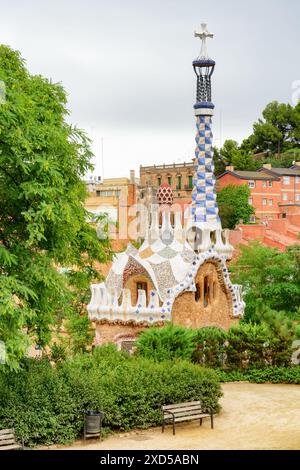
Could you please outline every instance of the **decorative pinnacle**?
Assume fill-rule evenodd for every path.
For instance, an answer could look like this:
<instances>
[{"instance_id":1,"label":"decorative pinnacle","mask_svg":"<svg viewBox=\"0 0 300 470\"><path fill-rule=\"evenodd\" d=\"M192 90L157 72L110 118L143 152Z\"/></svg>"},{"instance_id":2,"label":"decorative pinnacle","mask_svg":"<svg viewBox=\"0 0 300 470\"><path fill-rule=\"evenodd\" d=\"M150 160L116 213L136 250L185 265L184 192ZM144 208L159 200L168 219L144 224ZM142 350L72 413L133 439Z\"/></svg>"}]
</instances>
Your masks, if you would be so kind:
<instances>
[{"instance_id":1,"label":"decorative pinnacle","mask_svg":"<svg viewBox=\"0 0 300 470\"><path fill-rule=\"evenodd\" d=\"M194 32L194 36L200 38L202 42L201 45L201 49L199 57L201 59L207 59L209 58L207 50L206 38L213 38L215 34L208 32L206 23L202 23L201 25L202 31L200 32Z\"/></svg>"}]
</instances>

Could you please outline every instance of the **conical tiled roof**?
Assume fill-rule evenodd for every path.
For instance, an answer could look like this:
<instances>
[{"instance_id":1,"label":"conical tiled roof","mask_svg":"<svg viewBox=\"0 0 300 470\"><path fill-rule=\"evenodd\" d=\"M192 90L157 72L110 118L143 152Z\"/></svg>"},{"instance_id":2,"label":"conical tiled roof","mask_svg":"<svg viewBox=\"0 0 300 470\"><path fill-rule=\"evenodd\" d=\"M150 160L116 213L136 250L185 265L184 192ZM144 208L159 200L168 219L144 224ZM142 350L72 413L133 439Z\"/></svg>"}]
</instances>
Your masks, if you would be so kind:
<instances>
[{"instance_id":1,"label":"conical tiled roof","mask_svg":"<svg viewBox=\"0 0 300 470\"><path fill-rule=\"evenodd\" d=\"M168 183L165 182L161 184L157 191L157 193L156 195L158 204L167 204L172 205L173 203L173 191L171 187Z\"/></svg>"}]
</instances>

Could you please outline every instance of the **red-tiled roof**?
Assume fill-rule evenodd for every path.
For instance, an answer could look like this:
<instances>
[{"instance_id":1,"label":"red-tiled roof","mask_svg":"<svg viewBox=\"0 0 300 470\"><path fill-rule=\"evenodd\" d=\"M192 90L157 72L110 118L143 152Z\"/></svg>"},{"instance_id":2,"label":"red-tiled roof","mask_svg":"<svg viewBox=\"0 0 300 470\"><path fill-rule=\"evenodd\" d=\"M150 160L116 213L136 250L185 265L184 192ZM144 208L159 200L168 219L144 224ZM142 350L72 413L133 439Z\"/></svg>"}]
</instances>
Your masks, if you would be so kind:
<instances>
[{"instance_id":1,"label":"red-tiled roof","mask_svg":"<svg viewBox=\"0 0 300 470\"><path fill-rule=\"evenodd\" d=\"M300 176L300 167L292 168L273 168L273 167L269 169L265 169L265 168L261 171L266 171L275 174L279 176Z\"/></svg>"},{"instance_id":2,"label":"red-tiled roof","mask_svg":"<svg viewBox=\"0 0 300 470\"><path fill-rule=\"evenodd\" d=\"M275 175L271 175L262 171L243 171L236 170L232 171L227 171L225 172L221 175L218 177L220 178L224 175L229 173L241 179L254 180L256 179L261 180L278 180L279 178Z\"/></svg>"}]
</instances>

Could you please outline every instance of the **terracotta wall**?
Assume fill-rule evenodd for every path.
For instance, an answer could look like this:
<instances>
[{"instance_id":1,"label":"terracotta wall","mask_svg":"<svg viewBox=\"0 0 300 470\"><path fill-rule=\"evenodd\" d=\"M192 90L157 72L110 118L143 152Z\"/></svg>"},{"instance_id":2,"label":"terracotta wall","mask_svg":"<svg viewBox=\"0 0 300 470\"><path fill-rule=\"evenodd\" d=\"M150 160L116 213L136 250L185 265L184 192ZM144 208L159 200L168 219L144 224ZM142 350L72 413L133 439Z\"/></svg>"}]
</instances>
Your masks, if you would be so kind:
<instances>
[{"instance_id":1,"label":"terracotta wall","mask_svg":"<svg viewBox=\"0 0 300 470\"><path fill-rule=\"evenodd\" d=\"M289 220L291 224L295 225L300 227L300 214L298 215L299 214L295 215L297 214L289 216Z\"/></svg>"},{"instance_id":2,"label":"terracotta wall","mask_svg":"<svg viewBox=\"0 0 300 470\"><path fill-rule=\"evenodd\" d=\"M250 239L254 239L256 240L261 239L265 236L266 230L266 226L262 224L253 225L249 225L241 224L238 227L242 230L243 238Z\"/></svg>"},{"instance_id":3,"label":"terracotta wall","mask_svg":"<svg viewBox=\"0 0 300 470\"><path fill-rule=\"evenodd\" d=\"M242 230L239 228L237 228L233 230L230 230L229 235L229 240L230 244L234 246L238 245L242 242L243 234Z\"/></svg>"}]
</instances>

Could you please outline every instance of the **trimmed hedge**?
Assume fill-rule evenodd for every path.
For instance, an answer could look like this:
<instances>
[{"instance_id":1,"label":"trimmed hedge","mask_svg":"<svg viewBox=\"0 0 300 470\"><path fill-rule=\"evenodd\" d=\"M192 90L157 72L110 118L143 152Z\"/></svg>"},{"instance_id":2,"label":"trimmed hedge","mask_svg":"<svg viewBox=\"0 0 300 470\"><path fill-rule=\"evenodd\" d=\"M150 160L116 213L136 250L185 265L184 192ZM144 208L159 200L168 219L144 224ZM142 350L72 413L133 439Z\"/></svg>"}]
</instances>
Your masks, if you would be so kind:
<instances>
[{"instance_id":1,"label":"trimmed hedge","mask_svg":"<svg viewBox=\"0 0 300 470\"><path fill-rule=\"evenodd\" d=\"M255 383L277 383L296 384L300 384L300 366L294 366L289 368L283 367L278 367L275 366L264 369L250 369L244 372L238 371L225 372L224 370L215 370L221 382L247 381Z\"/></svg>"},{"instance_id":2,"label":"trimmed hedge","mask_svg":"<svg viewBox=\"0 0 300 470\"><path fill-rule=\"evenodd\" d=\"M139 337L137 343L137 349L139 354L144 357L158 361L178 359L191 360L195 348L197 331L194 329L184 327L172 324L168 324L162 328L152 327L144 331Z\"/></svg>"},{"instance_id":3,"label":"trimmed hedge","mask_svg":"<svg viewBox=\"0 0 300 470\"><path fill-rule=\"evenodd\" d=\"M14 427L19 438L23 437L27 445L62 443L70 442L81 435L83 430L83 411L89 409L98 409L104 411L104 432L116 430L128 430L134 428L145 428L161 424L160 405L202 398L205 404L219 410L218 400L222 394L217 374L212 371L184 361L164 361L160 363L140 357L131 357L117 351L112 345L96 348L93 355L83 354L60 363L54 368L47 359L39 360L26 360L20 373L0 374L0 428Z\"/></svg>"},{"instance_id":4,"label":"trimmed hedge","mask_svg":"<svg viewBox=\"0 0 300 470\"><path fill-rule=\"evenodd\" d=\"M196 333L194 343L195 343L195 347L192 358L193 362L198 363L207 367L221 367L224 365L226 358L226 345L227 333L223 330L219 328L215 327L205 327L200 329Z\"/></svg>"},{"instance_id":5,"label":"trimmed hedge","mask_svg":"<svg viewBox=\"0 0 300 470\"><path fill-rule=\"evenodd\" d=\"M137 354L146 357L151 357L158 361L165 359L183 358L207 367L220 368L227 370L236 370L261 369L273 366L279 366L291 367L292 348L293 340L300 336L296 326L288 321L284 325L279 322L268 325L267 323L255 324L241 322L237 325L230 328L227 332L217 327L206 327L196 330L171 325L161 328L154 327L142 332L137 343Z\"/></svg>"}]
</instances>

